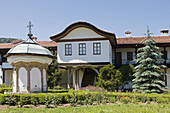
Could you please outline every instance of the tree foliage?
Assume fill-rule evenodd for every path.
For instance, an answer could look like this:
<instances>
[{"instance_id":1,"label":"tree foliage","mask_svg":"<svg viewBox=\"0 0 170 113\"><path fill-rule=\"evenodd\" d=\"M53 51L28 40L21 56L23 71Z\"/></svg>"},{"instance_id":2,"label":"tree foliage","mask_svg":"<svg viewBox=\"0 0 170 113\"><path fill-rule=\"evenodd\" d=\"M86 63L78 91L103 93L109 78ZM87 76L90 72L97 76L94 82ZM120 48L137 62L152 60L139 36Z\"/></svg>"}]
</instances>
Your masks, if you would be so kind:
<instances>
[{"instance_id":1,"label":"tree foliage","mask_svg":"<svg viewBox=\"0 0 170 113\"><path fill-rule=\"evenodd\" d=\"M161 69L165 69L167 67L164 65L162 65L163 61L164 61L161 56L163 55L158 51L159 49L156 45L155 40L149 37L151 37L149 32L149 28L147 28L147 34L146 38L143 42L145 46L141 48L138 49L137 59L135 59L137 66L135 67L136 71L134 74L135 79L133 79L134 84L133 87L135 92L153 93L160 93L162 92L161 88L165 87L163 84L163 78L166 74L163 72L161 72Z\"/></svg>"},{"instance_id":2,"label":"tree foliage","mask_svg":"<svg viewBox=\"0 0 170 113\"><path fill-rule=\"evenodd\" d=\"M60 80L61 82L62 70L58 68L58 65L56 60L53 60L51 64L48 66L47 75L47 81L48 87L53 88L55 88L53 87L59 85Z\"/></svg>"},{"instance_id":3,"label":"tree foliage","mask_svg":"<svg viewBox=\"0 0 170 113\"><path fill-rule=\"evenodd\" d=\"M121 89L124 89L125 85L129 84L130 81L131 83L134 77L133 76L133 75L135 72L134 66L130 64L128 65L122 65L119 69L119 70L122 74L122 80Z\"/></svg>"},{"instance_id":4,"label":"tree foliage","mask_svg":"<svg viewBox=\"0 0 170 113\"><path fill-rule=\"evenodd\" d=\"M110 65L107 65L101 68L100 70L100 74L99 74L97 79L99 80L96 82L96 84L97 86L102 87L105 89L107 89L109 91L118 90L120 85L121 85L122 74L121 74L119 70L116 70L114 65L112 64L108 64Z\"/></svg>"},{"instance_id":5,"label":"tree foliage","mask_svg":"<svg viewBox=\"0 0 170 113\"><path fill-rule=\"evenodd\" d=\"M18 39L12 38L0 38L0 43L11 43L11 41L16 40Z\"/></svg>"}]
</instances>

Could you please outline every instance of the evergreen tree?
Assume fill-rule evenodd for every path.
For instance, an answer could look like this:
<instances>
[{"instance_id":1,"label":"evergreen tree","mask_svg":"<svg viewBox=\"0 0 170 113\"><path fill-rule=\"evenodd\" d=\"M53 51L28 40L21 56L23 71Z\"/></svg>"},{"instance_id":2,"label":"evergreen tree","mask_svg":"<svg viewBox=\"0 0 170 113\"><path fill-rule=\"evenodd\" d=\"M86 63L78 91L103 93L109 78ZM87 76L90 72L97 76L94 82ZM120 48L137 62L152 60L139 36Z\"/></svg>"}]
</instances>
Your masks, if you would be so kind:
<instances>
[{"instance_id":1,"label":"evergreen tree","mask_svg":"<svg viewBox=\"0 0 170 113\"><path fill-rule=\"evenodd\" d=\"M99 80L96 82L96 84L97 86L102 87L105 89L107 89L109 91L118 90L120 85L121 85L121 83L122 75L120 71L115 69L115 66L112 64L108 64L110 65L107 65L101 68L100 70L100 74L99 74L97 79Z\"/></svg>"},{"instance_id":2,"label":"evergreen tree","mask_svg":"<svg viewBox=\"0 0 170 113\"><path fill-rule=\"evenodd\" d=\"M58 65L56 60L53 60L51 64L48 66L47 73L47 83L49 88L50 86L50 89L55 88L53 87L59 85L59 83L61 79L62 74L62 70L58 68Z\"/></svg>"},{"instance_id":3,"label":"evergreen tree","mask_svg":"<svg viewBox=\"0 0 170 113\"><path fill-rule=\"evenodd\" d=\"M132 90L136 92L153 93L160 93L162 92L161 88L165 87L163 84L163 78L166 74L163 72L161 72L161 69L165 69L167 67L164 65L162 65L164 60L160 57L163 55L159 52L158 53L159 48L157 47L155 42L154 39L152 39L149 32L149 28L147 26L147 31L146 38L147 39L143 40L144 47L138 49L137 59L135 59L137 66L135 67L136 71L134 74L135 79L133 79L134 84L133 87L134 88L136 89Z\"/></svg>"}]
</instances>

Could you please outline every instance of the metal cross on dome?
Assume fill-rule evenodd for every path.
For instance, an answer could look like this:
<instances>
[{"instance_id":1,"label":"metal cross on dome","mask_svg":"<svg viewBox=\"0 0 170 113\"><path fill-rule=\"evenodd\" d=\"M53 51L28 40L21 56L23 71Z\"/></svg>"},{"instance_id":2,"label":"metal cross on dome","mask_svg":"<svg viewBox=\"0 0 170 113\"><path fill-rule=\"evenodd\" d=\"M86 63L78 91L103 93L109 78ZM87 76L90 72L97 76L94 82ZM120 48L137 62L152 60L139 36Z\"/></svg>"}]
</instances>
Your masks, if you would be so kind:
<instances>
[{"instance_id":1,"label":"metal cross on dome","mask_svg":"<svg viewBox=\"0 0 170 113\"><path fill-rule=\"evenodd\" d=\"M29 27L29 32L28 35L30 39L33 35L31 32L32 29L31 28L33 27L33 23L32 25L30 20L29 23L27 26L28 29Z\"/></svg>"}]
</instances>

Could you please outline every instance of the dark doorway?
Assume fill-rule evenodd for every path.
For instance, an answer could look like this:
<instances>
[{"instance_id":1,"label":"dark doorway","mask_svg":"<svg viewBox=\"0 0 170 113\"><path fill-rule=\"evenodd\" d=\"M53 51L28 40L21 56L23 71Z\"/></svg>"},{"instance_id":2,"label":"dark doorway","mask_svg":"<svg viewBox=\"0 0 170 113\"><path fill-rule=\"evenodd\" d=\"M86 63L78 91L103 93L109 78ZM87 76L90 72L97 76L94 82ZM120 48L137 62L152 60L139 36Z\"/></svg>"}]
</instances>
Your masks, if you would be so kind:
<instances>
[{"instance_id":1,"label":"dark doorway","mask_svg":"<svg viewBox=\"0 0 170 113\"><path fill-rule=\"evenodd\" d=\"M96 78L98 74L92 69L88 68L87 67L84 71L84 73L82 81L82 85L80 86L85 87L90 85L94 85L95 76Z\"/></svg>"},{"instance_id":2,"label":"dark doorway","mask_svg":"<svg viewBox=\"0 0 170 113\"><path fill-rule=\"evenodd\" d=\"M122 57L121 52L116 52L116 65L121 65L122 63Z\"/></svg>"}]
</instances>

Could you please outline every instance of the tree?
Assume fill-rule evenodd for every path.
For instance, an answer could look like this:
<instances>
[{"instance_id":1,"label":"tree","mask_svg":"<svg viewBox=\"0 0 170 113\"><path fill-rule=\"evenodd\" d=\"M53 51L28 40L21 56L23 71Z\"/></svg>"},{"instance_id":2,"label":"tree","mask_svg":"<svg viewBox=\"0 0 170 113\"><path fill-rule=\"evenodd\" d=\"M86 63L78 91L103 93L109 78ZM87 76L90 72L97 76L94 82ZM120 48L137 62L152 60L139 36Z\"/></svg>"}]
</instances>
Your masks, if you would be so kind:
<instances>
[{"instance_id":1,"label":"tree","mask_svg":"<svg viewBox=\"0 0 170 113\"><path fill-rule=\"evenodd\" d=\"M97 79L99 80L96 82L96 84L97 86L102 87L105 89L108 89L106 90L111 91L118 90L120 85L121 85L121 81L122 75L119 70L116 70L114 65L112 64L108 64L110 65L107 65L101 68L100 70L100 74L99 74Z\"/></svg>"},{"instance_id":2,"label":"tree","mask_svg":"<svg viewBox=\"0 0 170 113\"><path fill-rule=\"evenodd\" d=\"M159 52L158 53L159 48L157 47L155 42L154 39L149 38L151 37L149 32L149 28L147 27L147 35L145 40L143 40L144 47L138 49L137 59L135 59L137 66L135 67L136 71L134 74L135 79L133 79L134 84L133 87L134 88L136 89L132 90L136 92L153 93L160 93L162 92L161 88L165 87L163 84L163 78L166 74L163 72L161 72L161 69L165 69L166 67L167 66L163 65L162 64L164 60L160 57L163 55Z\"/></svg>"},{"instance_id":3,"label":"tree","mask_svg":"<svg viewBox=\"0 0 170 113\"><path fill-rule=\"evenodd\" d=\"M58 65L56 60L53 60L51 64L48 66L47 73L47 83L49 88L50 86L50 89L55 88L53 87L59 85L60 80L61 82L62 70L58 68Z\"/></svg>"},{"instance_id":4,"label":"tree","mask_svg":"<svg viewBox=\"0 0 170 113\"><path fill-rule=\"evenodd\" d=\"M122 80L121 89L124 89L125 85L129 84L130 81L131 83L134 77L133 76L133 75L135 72L134 66L130 64L128 65L124 65L119 68L119 70L122 74Z\"/></svg>"}]
</instances>

